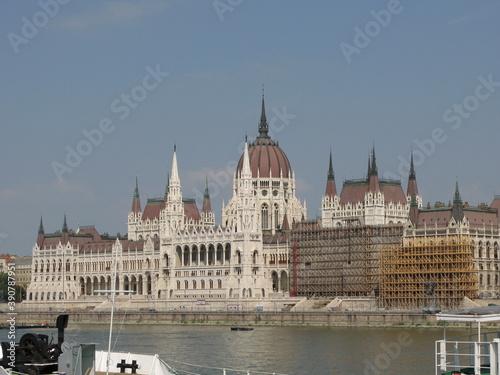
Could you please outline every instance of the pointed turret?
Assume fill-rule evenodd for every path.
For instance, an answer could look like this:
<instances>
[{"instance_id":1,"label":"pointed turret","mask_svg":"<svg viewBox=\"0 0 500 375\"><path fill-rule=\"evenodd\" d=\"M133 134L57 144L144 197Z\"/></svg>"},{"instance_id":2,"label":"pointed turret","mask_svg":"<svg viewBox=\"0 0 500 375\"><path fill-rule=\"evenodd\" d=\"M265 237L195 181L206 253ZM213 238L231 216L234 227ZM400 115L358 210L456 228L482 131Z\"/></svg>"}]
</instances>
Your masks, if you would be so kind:
<instances>
[{"instance_id":1,"label":"pointed turret","mask_svg":"<svg viewBox=\"0 0 500 375\"><path fill-rule=\"evenodd\" d=\"M215 224L215 215L212 210L211 207L210 196L208 184L208 177L206 177L206 182L203 202L201 216L201 224L203 225L210 226L214 226Z\"/></svg>"},{"instance_id":2,"label":"pointed turret","mask_svg":"<svg viewBox=\"0 0 500 375\"><path fill-rule=\"evenodd\" d=\"M177 161L176 152L176 145L174 145L174 150L172 162L171 174L169 182L169 187L168 192L169 200L182 201L180 180L179 178Z\"/></svg>"},{"instance_id":3,"label":"pointed turret","mask_svg":"<svg viewBox=\"0 0 500 375\"><path fill-rule=\"evenodd\" d=\"M39 236L40 234L42 235L44 234L44 230L42 216L40 218L40 222L38 232Z\"/></svg>"},{"instance_id":4,"label":"pointed turret","mask_svg":"<svg viewBox=\"0 0 500 375\"><path fill-rule=\"evenodd\" d=\"M262 98L262 102L261 115L259 127L259 138L269 138L268 131L269 128L267 122L265 112L264 90L264 88L263 87Z\"/></svg>"},{"instance_id":5,"label":"pointed turret","mask_svg":"<svg viewBox=\"0 0 500 375\"><path fill-rule=\"evenodd\" d=\"M136 215L141 214L141 208L139 192L138 185L138 179L136 176L136 181L133 198L132 207L131 211Z\"/></svg>"},{"instance_id":6,"label":"pointed turret","mask_svg":"<svg viewBox=\"0 0 500 375\"><path fill-rule=\"evenodd\" d=\"M69 241L69 233L66 216L66 212L64 215L63 227L62 225L61 243L64 245L67 244Z\"/></svg>"},{"instance_id":7,"label":"pointed turret","mask_svg":"<svg viewBox=\"0 0 500 375\"><path fill-rule=\"evenodd\" d=\"M335 183L335 179L332 160L332 153L330 150L329 165L326 189L325 196L332 198L337 195L336 187Z\"/></svg>"},{"instance_id":8,"label":"pointed turret","mask_svg":"<svg viewBox=\"0 0 500 375\"><path fill-rule=\"evenodd\" d=\"M373 146L371 156L371 163L369 171L369 190L372 192L377 192L380 190L379 187L378 171L376 163L375 148L375 146Z\"/></svg>"},{"instance_id":9,"label":"pointed turret","mask_svg":"<svg viewBox=\"0 0 500 375\"><path fill-rule=\"evenodd\" d=\"M463 218L464 217L463 210L463 205L458 186L458 180L456 183L454 198L453 201L452 211L452 215L456 222L460 222Z\"/></svg>"},{"instance_id":10,"label":"pointed turret","mask_svg":"<svg viewBox=\"0 0 500 375\"><path fill-rule=\"evenodd\" d=\"M212 212L210 198L209 190L208 185L208 176L206 179L206 182L204 194L204 198L202 208L202 213L208 214Z\"/></svg>"},{"instance_id":11,"label":"pointed turret","mask_svg":"<svg viewBox=\"0 0 500 375\"><path fill-rule=\"evenodd\" d=\"M411 152L410 163L410 168L408 180L407 192L407 196L413 196L413 195L417 196L418 194L418 190L415 171L414 166L413 156L413 152Z\"/></svg>"},{"instance_id":12,"label":"pointed turret","mask_svg":"<svg viewBox=\"0 0 500 375\"><path fill-rule=\"evenodd\" d=\"M44 236L44 230L42 216L41 214L39 227L38 231L37 242L36 242L39 248L42 248L43 244Z\"/></svg>"},{"instance_id":13,"label":"pointed turret","mask_svg":"<svg viewBox=\"0 0 500 375\"><path fill-rule=\"evenodd\" d=\"M243 159L243 164L241 174L240 178L241 176L242 180L244 178L250 179L252 178L252 174L250 166L248 150L248 144L249 143L245 142L244 154Z\"/></svg>"},{"instance_id":14,"label":"pointed turret","mask_svg":"<svg viewBox=\"0 0 500 375\"><path fill-rule=\"evenodd\" d=\"M67 224L66 213L64 215L64 219L62 229L62 233L68 233L68 228Z\"/></svg>"}]
</instances>

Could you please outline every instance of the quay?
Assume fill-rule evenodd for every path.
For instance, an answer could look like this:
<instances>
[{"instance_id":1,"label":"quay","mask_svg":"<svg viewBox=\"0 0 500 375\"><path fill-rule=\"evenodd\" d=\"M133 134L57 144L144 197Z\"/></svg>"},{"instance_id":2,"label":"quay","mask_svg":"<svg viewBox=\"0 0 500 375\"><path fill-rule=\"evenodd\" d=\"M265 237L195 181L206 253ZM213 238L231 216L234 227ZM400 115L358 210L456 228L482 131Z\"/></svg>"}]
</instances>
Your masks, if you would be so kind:
<instances>
[{"instance_id":1,"label":"quay","mask_svg":"<svg viewBox=\"0 0 500 375\"><path fill-rule=\"evenodd\" d=\"M121 312L115 312L115 318L125 324L166 324L180 325L184 324L193 325L240 325L263 326L381 326L385 327L418 326L437 326L435 315L430 314L407 312L278 312L223 312L219 311L203 312L180 311L162 312ZM109 324L109 312L98 311L82 311L80 312L69 312L71 324ZM41 314L44 321L54 322L61 312L50 311L52 312L21 312L17 313L16 321L28 324L39 321ZM9 315L3 312L0 316L0 321L7 322Z\"/></svg>"}]
</instances>

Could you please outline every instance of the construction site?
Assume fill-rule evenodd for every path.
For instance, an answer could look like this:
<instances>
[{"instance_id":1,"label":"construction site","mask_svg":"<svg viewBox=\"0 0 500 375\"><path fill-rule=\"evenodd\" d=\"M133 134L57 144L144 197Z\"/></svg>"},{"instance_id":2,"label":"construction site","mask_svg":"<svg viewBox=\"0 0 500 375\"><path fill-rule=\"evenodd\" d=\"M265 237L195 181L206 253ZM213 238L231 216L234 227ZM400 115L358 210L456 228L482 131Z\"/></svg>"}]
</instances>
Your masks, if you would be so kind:
<instances>
[{"instance_id":1,"label":"construction site","mask_svg":"<svg viewBox=\"0 0 500 375\"><path fill-rule=\"evenodd\" d=\"M473 245L470 236L462 235L442 235L431 237L404 237L403 225L390 225L368 226L353 222L341 228L323 228L318 221L305 221L296 226L292 232L290 279L291 283L291 296L304 297L312 299L332 299L336 297L375 297L378 302L376 307L392 310L422 310L432 312L437 310L458 308L464 297L472 299L477 298L478 278L473 261Z\"/></svg>"},{"instance_id":2,"label":"construction site","mask_svg":"<svg viewBox=\"0 0 500 375\"><path fill-rule=\"evenodd\" d=\"M478 284L477 272L473 265L473 247L471 238L466 235L442 235L434 237L411 237L403 239L403 246L387 247L383 248L380 257L380 300L384 307L395 309L421 309L430 312L446 309L458 308L465 296L471 299L477 298Z\"/></svg>"},{"instance_id":3,"label":"construction site","mask_svg":"<svg viewBox=\"0 0 500 375\"><path fill-rule=\"evenodd\" d=\"M361 225L357 219L340 228L323 228L319 221L304 221L295 226L292 232L290 256L292 264L290 268L291 292L292 296L327 298L334 298L338 296L356 297L361 296L379 296L380 277L379 254L383 248L402 246L403 225L383 225L371 226Z\"/></svg>"}]
</instances>

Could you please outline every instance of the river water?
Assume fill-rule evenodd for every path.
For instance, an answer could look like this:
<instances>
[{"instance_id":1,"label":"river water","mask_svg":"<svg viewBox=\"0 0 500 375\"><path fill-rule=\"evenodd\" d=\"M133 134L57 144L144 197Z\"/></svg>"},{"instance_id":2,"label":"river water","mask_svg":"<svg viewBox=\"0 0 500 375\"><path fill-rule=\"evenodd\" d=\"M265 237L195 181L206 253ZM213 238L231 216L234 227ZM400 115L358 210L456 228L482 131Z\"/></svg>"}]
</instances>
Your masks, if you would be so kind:
<instances>
[{"instance_id":1,"label":"river water","mask_svg":"<svg viewBox=\"0 0 500 375\"><path fill-rule=\"evenodd\" d=\"M262 372L296 375L329 374L365 374L369 375L434 374L434 341L442 338L443 330L438 328L406 328L328 327L257 327L252 331L233 331L227 326L118 325L114 326L113 350L146 353L157 353L174 368L190 373L208 375L222 374L222 370L213 370L185 365L181 362L207 367L249 370L251 374ZM69 325L65 335L66 341L73 341L81 343L96 343L98 349L107 349L108 336L108 327L103 325ZM36 332L52 335L57 342L57 330L45 329ZM447 330L448 337L466 334L464 330ZM0 330L1 341L6 341L6 330ZM18 341L25 331L19 329L16 336ZM227 371L227 375L239 373Z\"/></svg>"}]
</instances>

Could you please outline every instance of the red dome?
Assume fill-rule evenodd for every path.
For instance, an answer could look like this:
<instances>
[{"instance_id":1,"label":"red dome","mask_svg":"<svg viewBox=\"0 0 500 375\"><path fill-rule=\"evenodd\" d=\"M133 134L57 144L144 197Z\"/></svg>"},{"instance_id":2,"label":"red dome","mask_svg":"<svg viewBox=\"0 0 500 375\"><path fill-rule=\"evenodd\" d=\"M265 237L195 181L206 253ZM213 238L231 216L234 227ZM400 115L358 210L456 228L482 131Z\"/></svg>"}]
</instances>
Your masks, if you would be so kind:
<instances>
[{"instance_id":1,"label":"red dome","mask_svg":"<svg viewBox=\"0 0 500 375\"><path fill-rule=\"evenodd\" d=\"M291 178L291 169L289 161L283 150L268 136L268 125L266 119L265 113L264 98L262 98L262 108L261 119L259 127L259 135L256 140L248 145L248 151L250 166L253 178L281 178ZM236 178L238 178L242 170L243 162L243 154L238 162Z\"/></svg>"},{"instance_id":2,"label":"red dome","mask_svg":"<svg viewBox=\"0 0 500 375\"><path fill-rule=\"evenodd\" d=\"M258 177L262 178L281 178L279 177L290 178L291 170L289 161L284 151L272 139L268 138L266 139L259 136L253 143L249 144L248 149L249 160L253 179ZM237 178L241 172L243 163L243 156L241 156L237 168Z\"/></svg>"}]
</instances>

